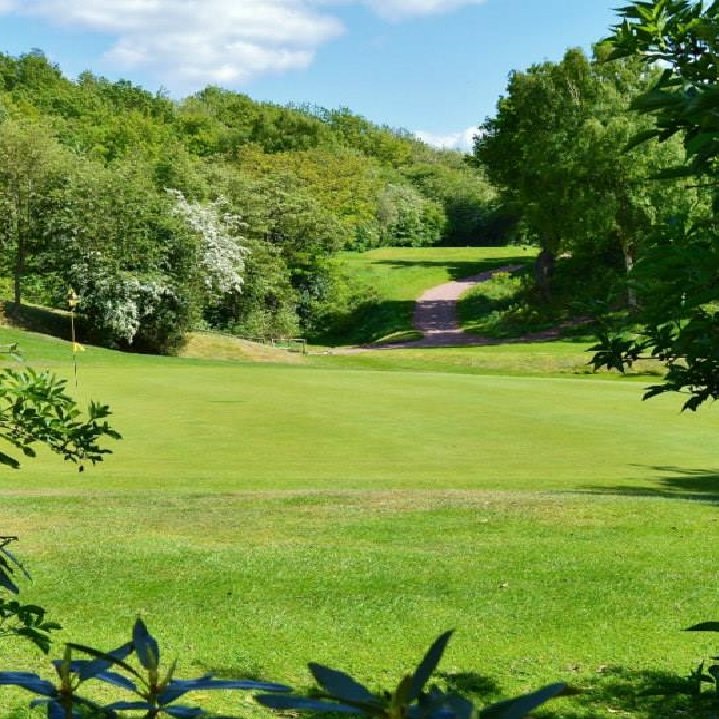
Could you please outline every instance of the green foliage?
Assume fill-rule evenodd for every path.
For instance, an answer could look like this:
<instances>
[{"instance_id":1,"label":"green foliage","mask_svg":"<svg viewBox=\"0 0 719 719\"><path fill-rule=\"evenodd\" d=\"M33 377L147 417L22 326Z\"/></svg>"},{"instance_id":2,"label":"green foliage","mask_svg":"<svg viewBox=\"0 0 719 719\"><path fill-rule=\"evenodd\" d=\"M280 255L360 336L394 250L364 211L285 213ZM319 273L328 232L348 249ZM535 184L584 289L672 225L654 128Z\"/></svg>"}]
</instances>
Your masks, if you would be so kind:
<instances>
[{"instance_id":1,"label":"green foliage","mask_svg":"<svg viewBox=\"0 0 719 719\"><path fill-rule=\"evenodd\" d=\"M86 420L82 415L75 402L66 392L66 381L58 378L49 372L38 372L30 368L18 370L7 368L0 372L0 438L22 453L26 457L36 456L34 445L43 444L66 460L76 463L82 469L85 461L95 464L111 451L100 446L99 441L104 437L119 439L120 435L110 427L107 421L110 411L108 406L92 402L88 407ZM0 450L0 463L15 469L20 467L19 459Z\"/></svg>"},{"instance_id":2,"label":"green foliage","mask_svg":"<svg viewBox=\"0 0 719 719\"><path fill-rule=\"evenodd\" d=\"M418 191L410 187L389 184L379 198L378 215L382 244L392 246L419 246L437 244L440 239L445 219L440 207L424 198Z\"/></svg>"},{"instance_id":3,"label":"green foliage","mask_svg":"<svg viewBox=\"0 0 719 719\"><path fill-rule=\"evenodd\" d=\"M30 706L45 706L48 719L79 719L89 712L95 716L112 717L123 711L143 711L146 719L164 715L180 719L191 719L207 714L203 709L176 703L177 699L191 693L222 690L286 691L288 687L278 684L245 680L218 680L207 674L192 680L175 679L176 660L166 669L161 671L159 645L139 617L134 624L131 641L109 652L78 644L67 644L63 659L53 662L57 678L56 685L33 673L12 671L0 672L0 685L17 686L38 696ZM84 684L92 679L129 692L137 698L132 701L116 701L103 705L80 694ZM92 659L73 659L73 651ZM139 665L138 669L127 661L133 655Z\"/></svg>"},{"instance_id":4,"label":"green foliage","mask_svg":"<svg viewBox=\"0 0 719 719\"><path fill-rule=\"evenodd\" d=\"M248 252L245 258L245 272L242 293L227 295L217 302L204 308L203 317L210 327L226 330L243 337L260 338L294 337L299 333L299 320L297 314L297 297L281 247L259 239L253 238L246 241Z\"/></svg>"},{"instance_id":5,"label":"green foliage","mask_svg":"<svg viewBox=\"0 0 719 719\"><path fill-rule=\"evenodd\" d=\"M115 82L85 72L73 83L38 51L16 58L0 55L0 103L4 112L0 130L0 207L3 211L0 236L6 250L0 270L14 277L16 303L25 297L61 308L70 284L80 291L85 269L91 269L83 297L86 325L101 341L149 351L172 351L189 327L215 324L220 329L264 335L316 332L327 316L334 315L346 292L330 268L332 255L347 248L364 249L390 243L417 245L473 238L492 216L492 194L480 172L464 164L459 154L432 150L407 133L377 126L345 109L280 107L212 86L178 103L122 80ZM231 203L227 211L242 218L244 235L258 253L249 261L243 292L209 296L198 271L197 239L174 215L165 189L179 190L190 206L208 207L222 195ZM131 346L127 321L119 333L101 314L105 300L114 306L149 303L128 296L127 283L164 288L161 312L138 310Z\"/></svg>"},{"instance_id":6,"label":"green foliage","mask_svg":"<svg viewBox=\"0 0 719 719\"><path fill-rule=\"evenodd\" d=\"M536 269L536 281L542 291L541 300L550 301L556 258L562 253L581 255L603 265L615 254L621 258L628 279L656 219L688 211L695 201L692 192L671 185L646 182L646 177L677 161L679 149L675 143L645 145L625 153L629 140L649 124L629 111L629 102L648 86L647 76L636 61L607 66L602 60L605 51L600 47L593 61L578 50L569 50L560 63L545 63L511 75L507 95L499 100L497 116L487 121L475 147L476 160L485 167L489 178L502 189L504 204L520 218L519 231L542 247ZM635 303L630 293L625 301Z\"/></svg>"},{"instance_id":7,"label":"green foliage","mask_svg":"<svg viewBox=\"0 0 719 719\"><path fill-rule=\"evenodd\" d=\"M645 399L669 391L690 393L683 409L695 410L704 402L719 397L719 353L716 275L719 270L719 252L716 241L716 160L719 153L716 137L717 64L716 59L719 5L715 2L705 8L703 3L684 0L652 0L647 2L635 2L619 11L624 20L611 40L609 58L637 57L650 66L661 60L665 68L652 87L635 99L633 106L637 114L653 120L653 126L636 136L633 144L641 146L654 136L663 141L680 134L684 144L685 161L679 170L670 167L670 175L692 176L711 184L710 200L699 213L679 213L658 227L633 280L641 309L638 316L629 318L629 324L640 323L641 329L637 336L621 339L627 328L620 326L604 333L597 346L594 364L622 369L645 351L666 364L667 373L662 384L650 387L645 394Z\"/></svg>"},{"instance_id":8,"label":"green foliage","mask_svg":"<svg viewBox=\"0 0 719 719\"><path fill-rule=\"evenodd\" d=\"M705 7L704 3L691 0L647 0L623 7L617 12L623 20L610 40L612 48L609 59L639 56L651 64L661 62L665 68L659 79L650 90L635 100L634 108L655 118L655 125L634 140L638 142L654 137L664 140L680 132L687 155L687 162L671 174L690 175L714 175L716 170L716 157L719 152L719 122L715 110L719 100L719 69L715 55L719 25L719 6L715 1Z\"/></svg>"},{"instance_id":9,"label":"green foliage","mask_svg":"<svg viewBox=\"0 0 719 719\"><path fill-rule=\"evenodd\" d=\"M65 181L68 158L47 127L37 122L6 120L0 124L0 200L3 218L0 228L0 236L5 252L5 271L14 277L14 300L17 305L22 301L23 282L28 270L28 260L40 251L48 231L47 218L60 210L63 206L57 203L57 193Z\"/></svg>"},{"instance_id":10,"label":"green foliage","mask_svg":"<svg viewBox=\"0 0 719 719\"><path fill-rule=\"evenodd\" d=\"M404 676L393 690L374 693L346 673L315 663L310 663L308 667L320 689L320 694L309 697L281 694L260 695L256 697L257 701L271 709L302 711L321 713L352 714L379 719L471 719L476 716L485 719L523 719L530 712L547 701L568 691L565 684L549 685L536 692L490 706L478 711L469 700L455 692L444 692L436 687L424 688L436 669L453 631L440 635L430 647L413 673Z\"/></svg>"},{"instance_id":11,"label":"green foliage","mask_svg":"<svg viewBox=\"0 0 719 719\"><path fill-rule=\"evenodd\" d=\"M74 264L71 282L78 292L80 299L79 309L84 318L83 329L91 339L111 347L134 347L140 350L163 353L171 352L180 345L185 332L190 327L191 309L186 300L171 283L171 278L160 275L138 275L126 272L112 272L102 262Z\"/></svg>"},{"instance_id":12,"label":"green foliage","mask_svg":"<svg viewBox=\"0 0 719 719\"><path fill-rule=\"evenodd\" d=\"M500 208L496 200L496 192L480 168L471 167L460 155L448 151L442 157L442 163L431 158L421 159L403 169L402 173L426 196L442 205L446 220L441 233L443 244L454 246L505 244L509 234L506 228L500 228Z\"/></svg>"}]
</instances>

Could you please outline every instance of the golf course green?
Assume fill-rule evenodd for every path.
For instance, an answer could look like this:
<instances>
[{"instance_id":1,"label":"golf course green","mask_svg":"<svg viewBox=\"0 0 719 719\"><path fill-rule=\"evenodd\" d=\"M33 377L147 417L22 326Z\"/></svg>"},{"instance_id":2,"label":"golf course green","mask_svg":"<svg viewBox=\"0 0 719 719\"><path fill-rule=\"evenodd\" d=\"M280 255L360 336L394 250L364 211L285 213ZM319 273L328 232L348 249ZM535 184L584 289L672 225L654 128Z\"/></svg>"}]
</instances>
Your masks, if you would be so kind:
<instances>
[{"instance_id":1,"label":"golf course green","mask_svg":"<svg viewBox=\"0 0 719 719\"><path fill-rule=\"evenodd\" d=\"M719 513L718 415L709 407L682 415L680 398L672 395L642 403L642 390L655 376L587 375L585 344L561 341L530 345L309 355L293 363L202 360L133 355L90 347L78 355L78 399L106 401L113 409L112 423L124 436L104 463L82 473L46 454L0 476L4 534L21 536L16 549L32 570L34 581L23 586L26 600L43 604L65 628L56 637L110 649L124 641L138 612L164 644L164 658L179 657L179 676L209 671L225 676L263 677L305 688L312 683L304 665L311 660L344 669L378 687L410 669L433 638L446 628L457 628L437 680L473 693L482 701L533 689L548 681L567 681L585 692L546 706L541 717L674 716L672 701L656 698L711 650L711 637L681 634L682 627L718 616L713 545ZM72 353L68 342L5 328L2 342L20 342L27 362L72 378ZM4 643L4 666L47 673L47 660L18 643ZM219 711L240 716L261 713L246 696L207 699ZM18 717L26 714L23 695L3 692Z\"/></svg>"}]
</instances>

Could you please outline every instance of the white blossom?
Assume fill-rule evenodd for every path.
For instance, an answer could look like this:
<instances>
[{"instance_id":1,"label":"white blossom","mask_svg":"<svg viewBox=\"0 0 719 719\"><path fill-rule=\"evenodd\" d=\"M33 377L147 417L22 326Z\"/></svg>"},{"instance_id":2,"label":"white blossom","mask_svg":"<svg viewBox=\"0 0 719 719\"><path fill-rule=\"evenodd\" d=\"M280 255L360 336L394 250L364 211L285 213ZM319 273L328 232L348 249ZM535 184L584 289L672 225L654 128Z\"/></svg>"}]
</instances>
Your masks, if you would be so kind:
<instances>
[{"instance_id":1,"label":"white blossom","mask_svg":"<svg viewBox=\"0 0 719 719\"><path fill-rule=\"evenodd\" d=\"M244 238L237 233L243 224L239 216L225 211L228 202L221 197L210 203L189 202L179 190L167 189L168 194L175 199L174 213L184 219L187 224L200 238L198 261L203 273L202 281L209 296L218 299L231 292L240 292L243 284L244 256L250 251L242 243Z\"/></svg>"},{"instance_id":2,"label":"white blossom","mask_svg":"<svg viewBox=\"0 0 719 719\"><path fill-rule=\"evenodd\" d=\"M73 265L70 271L77 289L82 310L92 316L94 325L115 340L123 340L131 344L145 319L153 315L167 298L175 295L173 289L160 279L141 280L130 274L107 274L99 255L95 252L94 262L85 261Z\"/></svg>"}]
</instances>

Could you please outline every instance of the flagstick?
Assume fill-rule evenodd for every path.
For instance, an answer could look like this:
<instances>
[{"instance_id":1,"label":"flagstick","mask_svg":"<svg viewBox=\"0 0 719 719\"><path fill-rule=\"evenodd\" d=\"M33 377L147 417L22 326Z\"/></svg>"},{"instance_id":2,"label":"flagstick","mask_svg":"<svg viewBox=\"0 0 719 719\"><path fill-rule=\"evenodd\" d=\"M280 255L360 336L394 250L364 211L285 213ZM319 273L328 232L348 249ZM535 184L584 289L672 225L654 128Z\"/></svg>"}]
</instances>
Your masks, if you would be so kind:
<instances>
[{"instance_id":1,"label":"flagstick","mask_svg":"<svg viewBox=\"0 0 719 719\"><path fill-rule=\"evenodd\" d=\"M78 385L77 347L79 347L76 340L75 321L75 308L78 303L78 298L73 289L71 287L68 296L68 305L70 306L71 326L71 335L73 359L75 387L77 391Z\"/></svg>"}]
</instances>

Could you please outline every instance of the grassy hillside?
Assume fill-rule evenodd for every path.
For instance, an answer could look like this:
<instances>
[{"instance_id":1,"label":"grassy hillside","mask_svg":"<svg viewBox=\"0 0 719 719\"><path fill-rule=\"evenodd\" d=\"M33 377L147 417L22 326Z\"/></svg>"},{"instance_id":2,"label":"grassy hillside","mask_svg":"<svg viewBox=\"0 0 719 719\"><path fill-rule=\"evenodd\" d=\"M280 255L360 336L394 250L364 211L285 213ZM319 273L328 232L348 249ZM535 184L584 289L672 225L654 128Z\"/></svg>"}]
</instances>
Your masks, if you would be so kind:
<instances>
[{"instance_id":1,"label":"grassy hillside","mask_svg":"<svg viewBox=\"0 0 719 719\"><path fill-rule=\"evenodd\" d=\"M534 249L516 246L502 247L385 247L362 253L343 253L336 259L343 272L353 280L357 291L364 299L355 312L345 318L332 335L320 336L319 340L331 345L376 342L392 334L411 330L414 302L424 291L432 286L506 265L532 262Z\"/></svg>"},{"instance_id":2,"label":"grassy hillside","mask_svg":"<svg viewBox=\"0 0 719 719\"><path fill-rule=\"evenodd\" d=\"M62 636L107 647L122 641L137 611L168 645L166 656L182 655L186 670L264 676L306 686L305 662L312 659L343 667L375 682L405 670L438 631L455 626L459 630L441 667L446 682L462 682L484 695L496 696L564 678L589 690L550 709L552 717L674 716L672 702L636 697L626 686L661 690L709 650L710 641L678 633L681 626L715 616L714 559L710 551L719 485L713 448L719 421L713 412L680 416L676 397L640 403L641 383L541 376L538 372L505 374L407 369L401 356L382 351L361 357L311 357L296 366L134 356L89 348L79 356L79 396L110 402L124 439L106 464L81 474L44 456L0 477L4 532L22 535L20 549L36 575L26 597L45 604L67 627ZM67 342L3 331L0 341L21 341L29 361L71 375L71 357ZM5 666L20 658L34 668L43 662L17 645L5 644ZM215 706L226 712L251 713L244 699L229 703L217 699ZM546 356L561 355L554 343L540 349Z\"/></svg>"}]
</instances>

